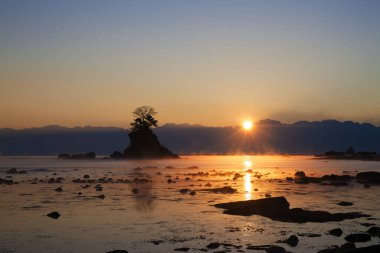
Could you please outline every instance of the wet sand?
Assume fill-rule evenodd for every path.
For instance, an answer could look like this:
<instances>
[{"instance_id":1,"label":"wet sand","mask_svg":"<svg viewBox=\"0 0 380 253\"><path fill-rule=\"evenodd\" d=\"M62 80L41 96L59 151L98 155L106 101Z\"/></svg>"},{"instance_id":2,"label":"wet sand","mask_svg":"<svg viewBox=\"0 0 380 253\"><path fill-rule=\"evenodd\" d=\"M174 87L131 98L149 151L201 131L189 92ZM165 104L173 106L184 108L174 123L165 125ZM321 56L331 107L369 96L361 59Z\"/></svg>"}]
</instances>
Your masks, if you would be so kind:
<instances>
[{"instance_id":1,"label":"wet sand","mask_svg":"<svg viewBox=\"0 0 380 253\"><path fill-rule=\"evenodd\" d=\"M106 252L122 248L130 252L172 252L180 248L189 248L189 252L215 251L236 252L266 252L248 249L256 245L278 245L292 252L315 252L336 245L341 245L347 242L344 237L350 234L366 232L370 226L380 225L379 194L380 186L372 185L369 189L354 181L343 187L315 184L297 184L286 179L302 169L308 176L319 177L327 174L348 175L353 176L362 171L380 171L380 162L322 160L304 156L192 156L174 160L146 161L73 161L50 158L22 158L0 157L0 178L19 182L12 185L1 184L0 207L1 226L0 235L0 252ZM260 216L238 216L223 214L223 210L213 207L219 203L265 198L283 196L289 201L291 208L304 208L310 210L321 210L334 213L343 212L362 212L371 216L337 222L299 224L276 221ZM285 239L294 234L300 240L296 247L277 242ZM372 236L370 242L356 243L357 247L378 244L380 239ZM331 236L328 231L335 228L343 229L342 237ZM5 174L12 167L28 172L26 174ZM229 186L237 191L226 192L210 190ZM45 215L55 211L61 215L57 220ZM207 248L209 243L225 243L214 249ZM342 201L354 203L349 206L337 205ZM59 177L65 179L57 183Z\"/></svg>"}]
</instances>

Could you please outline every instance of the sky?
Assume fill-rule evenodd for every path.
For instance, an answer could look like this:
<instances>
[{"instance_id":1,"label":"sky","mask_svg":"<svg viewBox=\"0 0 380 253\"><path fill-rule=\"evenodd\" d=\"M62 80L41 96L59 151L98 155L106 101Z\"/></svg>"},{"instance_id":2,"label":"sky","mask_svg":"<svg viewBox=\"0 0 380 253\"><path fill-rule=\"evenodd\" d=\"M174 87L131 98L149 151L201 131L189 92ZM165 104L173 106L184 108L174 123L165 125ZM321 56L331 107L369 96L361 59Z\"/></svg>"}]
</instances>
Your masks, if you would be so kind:
<instances>
[{"instance_id":1,"label":"sky","mask_svg":"<svg viewBox=\"0 0 380 253\"><path fill-rule=\"evenodd\" d=\"M57 124L65 126L110 126L127 127L132 119L132 111L140 105L150 105L158 111L159 124L172 122L219 126L237 125L244 119L258 120L268 118L289 122L304 120L336 119L370 122L380 126L380 1L360 0L288 1L284 0L228 1L218 0L126 1L69 0L61 1L0 0L0 127L22 128Z\"/></svg>"}]
</instances>

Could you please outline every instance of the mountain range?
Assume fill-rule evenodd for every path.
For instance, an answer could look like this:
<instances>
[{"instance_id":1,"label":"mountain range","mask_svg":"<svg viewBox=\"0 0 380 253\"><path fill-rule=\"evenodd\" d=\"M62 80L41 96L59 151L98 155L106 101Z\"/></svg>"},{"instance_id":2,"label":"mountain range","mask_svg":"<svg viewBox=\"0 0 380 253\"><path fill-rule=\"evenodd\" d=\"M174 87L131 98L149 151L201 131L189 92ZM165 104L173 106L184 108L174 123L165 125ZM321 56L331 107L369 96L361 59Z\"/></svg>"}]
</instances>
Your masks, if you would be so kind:
<instances>
[{"instance_id":1,"label":"mountain range","mask_svg":"<svg viewBox=\"0 0 380 253\"><path fill-rule=\"evenodd\" d=\"M257 122L251 131L244 131L240 126L220 127L208 127L199 125L181 124L168 124L155 128L154 131L163 145L178 154L297 154L318 154L330 150L345 151L350 145L357 151L369 151L380 152L380 128L368 123L360 123L349 121L326 120L320 121L301 121L290 124L286 124L275 120L266 119ZM76 127L70 128L54 125L37 128L31 128L18 130L7 128L0 129L0 155L56 155L60 153L77 153L93 151L99 155L108 155L116 150L123 151L129 143L128 129L112 127Z\"/></svg>"}]
</instances>

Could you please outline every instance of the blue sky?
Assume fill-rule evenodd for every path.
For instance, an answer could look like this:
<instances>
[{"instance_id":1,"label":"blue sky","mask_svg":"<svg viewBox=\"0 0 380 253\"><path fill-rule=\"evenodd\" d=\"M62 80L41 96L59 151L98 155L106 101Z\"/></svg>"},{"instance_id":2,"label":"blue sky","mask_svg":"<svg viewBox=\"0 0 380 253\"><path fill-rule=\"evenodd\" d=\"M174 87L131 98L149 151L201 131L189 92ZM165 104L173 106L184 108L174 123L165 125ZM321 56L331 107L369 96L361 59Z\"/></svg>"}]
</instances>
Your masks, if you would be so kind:
<instances>
[{"instance_id":1,"label":"blue sky","mask_svg":"<svg viewBox=\"0 0 380 253\"><path fill-rule=\"evenodd\" d=\"M147 104L157 109L160 122L195 123L214 126L233 125L247 118L255 120L269 117L288 122L305 119L312 120L331 118L346 120L369 121L380 125L380 1L193 1L8 1L0 0L0 117L5 120L0 123L0 127L23 127L59 124L68 126L83 125L103 125L126 126L131 119L131 111L137 106Z\"/></svg>"}]
</instances>

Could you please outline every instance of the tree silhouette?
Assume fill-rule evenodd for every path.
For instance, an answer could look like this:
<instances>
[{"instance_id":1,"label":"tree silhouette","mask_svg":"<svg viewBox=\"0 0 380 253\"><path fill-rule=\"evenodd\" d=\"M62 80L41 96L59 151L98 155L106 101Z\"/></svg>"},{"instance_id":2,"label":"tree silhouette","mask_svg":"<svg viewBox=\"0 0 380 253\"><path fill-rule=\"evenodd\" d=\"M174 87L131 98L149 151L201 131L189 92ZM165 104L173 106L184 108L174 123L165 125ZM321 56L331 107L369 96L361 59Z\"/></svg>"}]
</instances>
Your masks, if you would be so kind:
<instances>
[{"instance_id":1,"label":"tree silhouette","mask_svg":"<svg viewBox=\"0 0 380 253\"><path fill-rule=\"evenodd\" d=\"M153 107L147 106L140 106L133 111L133 114L135 118L134 120L131 124L131 132L134 132L141 129L149 129L152 127L156 127L158 122L153 116L157 114L157 113Z\"/></svg>"}]
</instances>

